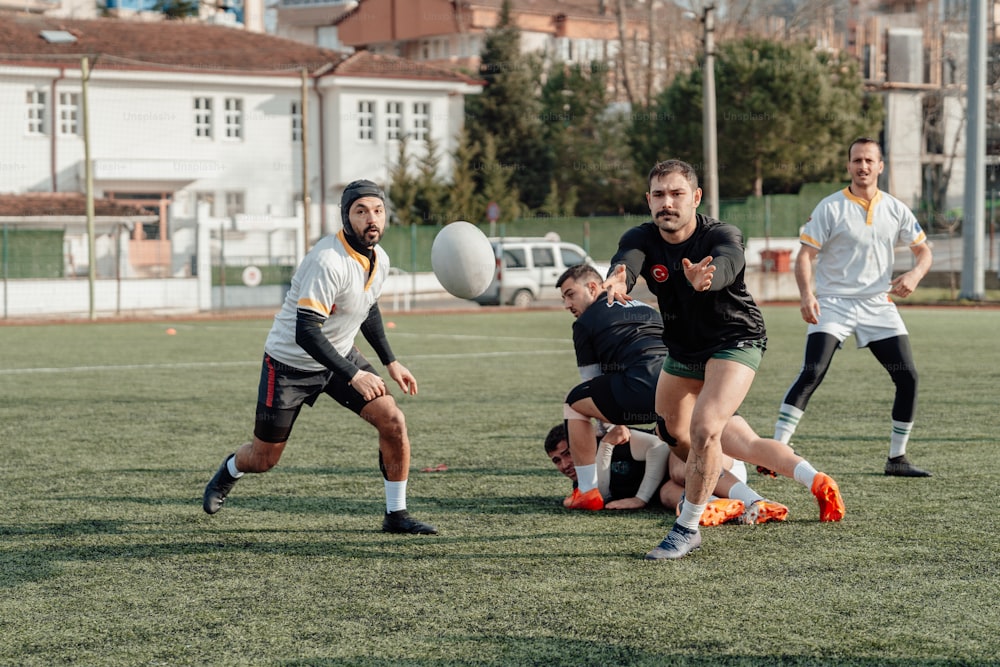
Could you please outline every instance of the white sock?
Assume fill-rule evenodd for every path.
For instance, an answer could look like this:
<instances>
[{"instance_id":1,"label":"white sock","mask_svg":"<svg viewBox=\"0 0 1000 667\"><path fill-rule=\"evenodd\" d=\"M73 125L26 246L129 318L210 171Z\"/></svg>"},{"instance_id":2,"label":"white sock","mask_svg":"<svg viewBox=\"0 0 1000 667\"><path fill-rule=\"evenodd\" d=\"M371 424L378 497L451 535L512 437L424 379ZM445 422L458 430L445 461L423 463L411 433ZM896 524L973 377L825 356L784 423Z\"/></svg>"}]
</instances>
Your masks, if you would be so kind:
<instances>
[{"instance_id":1,"label":"white sock","mask_svg":"<svg viewBox=\"0 0 1000 667\"><path fill-rule=\"evenodd\" d=\"M597 468L596 464L580 466L575 466L575 470L577 475L578 489L581 494L585 493L598 486L597 473Z\"/></svg>"},{"instance_id":2,"label":"white sock","mask_svg":"<svg viewBox=\"0 0 1000 667\"><path fill-rule=\"evenodd\" d=\"M406 509L406 492L407 480L399 481L394 481L384 480L386 503L386 509L387 513Z\"/></svg>"},{"instance_id":3,"label":"white sock","mask_svg":"<svg viewBox=\"0 0 1000 667\"><path fill-rule=\"evenodd\" d=\"M763 500L764 498L751 488L744 483L740 482L733 485L729 493L729 497L735 499L743 501L744 505L748 507L758 500Z\"/></svg>"},{"instance_id":4,"label":"white sock","mask_svg":"<svg viewBox=\"0 0 1000 667\"><path fill-rule=\"evenodd\" d=\"M227 460L227 469L229 473L233 478L237 479L243 476L245 473L239 471L236 466L236 456L232 454Z\"/></svg>"},{"instance_id":5,"label":"white sock","mask_svg":"<svg viewBox=\"0 0 1000 667\"><path fill-rule=\"evenodd\" d=\"M779 409L779 415L775 425L774 439L778 440L784 444L788 444L795 431L804 411L784 402Z\"/></svg>"},{"instance_id":6,"label":"white sock","mask_svg":"<svg viewBox=\"0 0 1000 667\"><path fill-rule=\"evenodd\" d=\"M681 513L677 520L678 524L692 531L698 532L701 517L708 503L697 505L685 501L682 507Z\"/></svg>"},{"instance_id":7,"label":"white sock","mask_svg":"<svg viewBox=\"0 0 1000 667\"><path fill-rule=\"evenodd\" d=\"M902 422L893 420L889 456L891 458L904 455L906 451L908 440L913 427L913 422Z\"/></svg>"},{"instance_id":8,"label":"white sock","mask_svg":"<svg viewBox=\"0 0 1000 667\"><path fill-rule=\"evenodd\" d=\"M811 490L814 478L818 473L807 460L803 460L795 466L793 473L793 479Z\"/></svg>"}]
</instances>

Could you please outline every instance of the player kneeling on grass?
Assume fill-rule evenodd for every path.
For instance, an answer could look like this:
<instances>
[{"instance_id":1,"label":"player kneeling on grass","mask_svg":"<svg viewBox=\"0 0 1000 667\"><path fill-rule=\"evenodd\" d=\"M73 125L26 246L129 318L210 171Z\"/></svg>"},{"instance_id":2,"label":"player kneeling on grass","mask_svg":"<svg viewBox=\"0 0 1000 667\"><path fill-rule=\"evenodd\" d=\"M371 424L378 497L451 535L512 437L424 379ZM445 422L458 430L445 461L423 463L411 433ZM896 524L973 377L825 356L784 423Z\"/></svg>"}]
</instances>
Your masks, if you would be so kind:
<instances>
[{"instance_id":1,"label":"player kneeling on grass","mask_svg":"<svg viewBox=\"0 0 1000 667\"><path fill-rule=\"evenodd\" d=\"M613 426L600 441L596 458L598 488L605 501L603 508L617 510L642 509L655 497L665 507L679 513L683 501L685 463L672 452L666 444L654 435L641 429ZM787 507L763 498L746 484L746 467L742 461L724 457L724 471L700 520L702 526L713 526L725 523L759 524L771 521L785 521L788 513ZM546 454L560 472L577 484L577 474L570 452L565 424L561 423L551 428L544 442ZM563 501L567 508L572 496Z\"/></svg>"},{"instance_id":2,"label":"player kneeling on grass","mask_svg":"<svg viewBox=\"0 0 1000 667\"><path fill-rule=\"evenodd\" d=\"M264 473L278 463L302 405L312 405L323 392L373 425L378 430L380 467L385 481L386 511L381 529L391 533L436 534L437 528L409 517L406 507L406 488L410 458L410 446L404 416L381 378L353 344L359 331L373 348L389 374L404 392L415 396L418 386L412 373L395 359L385 335L378 299L389 269L389 257L378 244L386 227L385 195L374 182L362 180L349 183L341 199L342 232L321 239L303 260L293 277L290 289L265 342L253 440L228 456L204 490L203 509L210 514L218 512L243 473Z\"/></svg>"}]
</instances>

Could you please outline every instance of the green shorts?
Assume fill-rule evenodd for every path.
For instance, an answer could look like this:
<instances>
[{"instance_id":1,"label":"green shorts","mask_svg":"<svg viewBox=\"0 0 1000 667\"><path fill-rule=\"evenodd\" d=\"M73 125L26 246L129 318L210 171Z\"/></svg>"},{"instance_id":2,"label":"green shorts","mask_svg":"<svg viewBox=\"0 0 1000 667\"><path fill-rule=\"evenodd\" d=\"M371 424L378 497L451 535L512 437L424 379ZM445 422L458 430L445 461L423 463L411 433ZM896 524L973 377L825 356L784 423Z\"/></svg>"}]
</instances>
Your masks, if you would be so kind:
<instances>
[{"instance_id":1,"label":"green shorts","mask_svg":"<svg viewBox=\"0 0 1000 667\"><path fill-rule=\"evenodd\" d=\"M724 349L713 354L710 358L732 361L745 365L756 372L762 360L766 345L766 340L760 339L751 341L742 341L738 343L737 347ZM668 353L663 362L662 370L669 375L700 380L704 380L706 362L700 362L692 364L683 363L671 357Z\"/></svg>"}]
</instances>

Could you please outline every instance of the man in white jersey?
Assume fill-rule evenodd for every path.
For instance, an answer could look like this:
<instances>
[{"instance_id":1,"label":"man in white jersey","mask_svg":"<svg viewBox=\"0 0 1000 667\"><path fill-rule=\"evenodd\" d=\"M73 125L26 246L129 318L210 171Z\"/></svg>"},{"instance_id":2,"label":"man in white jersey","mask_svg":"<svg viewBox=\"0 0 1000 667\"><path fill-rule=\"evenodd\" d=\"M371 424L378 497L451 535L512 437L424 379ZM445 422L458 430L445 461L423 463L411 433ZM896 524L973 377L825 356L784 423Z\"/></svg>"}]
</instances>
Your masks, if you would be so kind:
<instances>
[{"instance_id":1,"label":"man in white jersey","mask_svg":"<svg viewBox=\"0 0 1000 667\"><path fill-rule=\"evenodd\" d=\"M406 488L410 458L410 446L404 416L383 381L354 344L359 331L375 351L389 375L407 395L417 394L416 378L394 356L386 338L378 300L389 269L389 257L378 244L386 228L385 195L372 181L360 180L348 184L341 199L342 231L321 239L305 257L293 276L291 287L265 342L253 439L226 458L204 490L203 510L210 515L219 511L238 479L246 473L264 473L278 463L303 404L311 406L323 392L377 428L379 439L379 462L384 481L386 506L381 530L393 533L436 534L436 527L410 518L406 508Z\"/></svg>"},{"instance_id":2,"label":"man in white jersey","mask_svg":"<svg viewBox=\"0 0 1000 667\"><path fill-rule=\"evenodd\" d=\"M794 272L801 298L801 317L809 324L802 369L784 397L776 424L774 438L788 444L814 391L819 387L836 351L852 333L859 348L868 347L890 375L895 387L889 453L884 472L887 476L928 477L932 474L913 465L905 455L916 409L917 377L907 330L890 296L909 297L932 266L932 255L924 233L910 209L900 201L878 188L878 177L885 168L880 147L875 140L865 137L854 140L849 149L848 170L852 184L819 202L802 231ZM905 243L916 257L915 267L893 279L894 246Z\"/></svg>"}]
</instances>

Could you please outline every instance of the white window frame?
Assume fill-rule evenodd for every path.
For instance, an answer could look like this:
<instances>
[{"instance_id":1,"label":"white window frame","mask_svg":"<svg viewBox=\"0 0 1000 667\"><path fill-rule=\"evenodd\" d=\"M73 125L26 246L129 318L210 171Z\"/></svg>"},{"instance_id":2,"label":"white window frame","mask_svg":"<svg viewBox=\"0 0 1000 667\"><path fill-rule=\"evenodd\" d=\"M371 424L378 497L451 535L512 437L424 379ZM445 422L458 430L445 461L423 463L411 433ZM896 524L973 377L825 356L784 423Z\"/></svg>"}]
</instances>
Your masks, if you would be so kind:
<instances>
[{"instance_id":1,"label":"white window frame","mask_svg":"<svg viewBox=\"0 0 1000 667\"><path fill-rule=\"evenodd\" d=\"M57 128L59 136L79 136L80 132L80 126L79 122L80 112L80 93L67 91L59 91L58 118L58 123Z\"/></svg>"},{"instance_id":2,"label":"white window frame","mask_svg":"<svg viewBox=\"0 0 1000 667\"><path fill-rule=\"evenodd\" d=\"M358 140L363 143L373 143L375 139L375 102L372 100L359 100L357 105L358 123Z\"/></svg>"},{"instance_id":3,"label":"white window frame","mask_svg":"<svg viewBox=\"0 0 1000 667\"><path fill-rule=\"evenodd\" d=\"M43 136L48 133L46 128L47 112L47 95L46 91L37 89L30 89L26 91L26 114L25 118L26 122L25 130L27 135L34 136Z\"/></svg>"},{"instance_id":4,"label":"white window frame","mask_svg":"<svg viewBox=\"0 0 1000 667\"><path fill-rule=\"evenodd\" d=\"M430 102L414 102L412 105L412 134L415 140L421 141L425 141L429 138L430 132Z\"/></svg>"},{"instance_id":5,"label":"white window frame","mask_svg":"<svg viewBox=\"0 0 1000 667\"><path fill-rule=\"evenodd\" d=\"M212 140L214 134L213 127L213 106L211 97L198 96L194 98L193 103L194 137L197 139Z\"/></svg>"},{"instance_id":6,"label":"white window frame","mask_svg":"<svg viewBox=\"0 0 1000 667\"><path fill-rule=\"evenodd\" d=\"M243 98L237 97L225 97L223 105L223 124L224 128L223 135L226 140L237 141L242 141L244 137L244 121Z\"/></svg>"},{"instance_id":7,"label":"white window frame","mask_svg":"<svg viewBox=\"0 0 1000 667\"><path fill-rule=\"evenodd\" d=\"M385 107L385 118L386 140L400 140L403 136L403 103L400 101L391 100L386 102Z\"/></svg>"}]
</instances>

